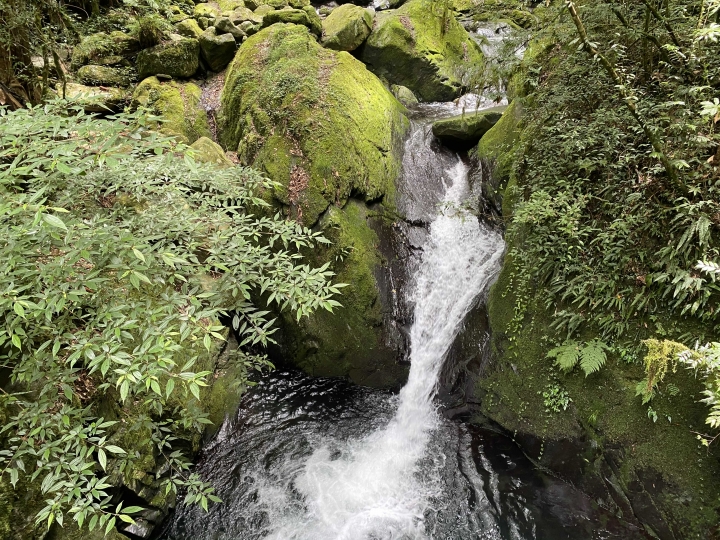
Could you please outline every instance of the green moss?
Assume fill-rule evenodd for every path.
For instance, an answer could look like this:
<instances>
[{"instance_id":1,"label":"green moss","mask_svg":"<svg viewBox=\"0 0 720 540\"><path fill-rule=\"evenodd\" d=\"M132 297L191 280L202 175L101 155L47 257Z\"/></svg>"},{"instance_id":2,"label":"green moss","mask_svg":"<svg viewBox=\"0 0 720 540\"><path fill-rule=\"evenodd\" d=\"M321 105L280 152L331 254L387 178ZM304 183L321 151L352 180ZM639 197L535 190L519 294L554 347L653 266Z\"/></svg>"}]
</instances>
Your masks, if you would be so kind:
<instances>
[{"instance_id":1,"label":"green moss","mask_svg":"<svg viewBox=\"0 0 720 540\"><path fill-rule=\"evenodd\" d=\"M217 3L220 11L223 12L229 11L233 11L239 8L246 8L245 2L242 0L219 0Z\"/></svg>"},{"instance_id":2,"label":"green moss","mask_svg":"<svg viewBox=\"0 0 720 540\"><path fill-rule=\"evenodd\" d=\"M137 66L138 74L141 79L151 76L161 74L184 78L191 77L197 70L199 66L199 57L200 49L198 40L191 38L182 38L169 41L140 52L137 58Z\"/></svg>"},{"instance_id":3,"label":"green moss","mask_svg":"<svg viewBox=\"0 0 720 540\"><path fill-rule=\"evenodd\" d=\"M233 164L220 146L204 135L191 144L191 148L195 151L193 155L196 161L204 163L214 163L222 167L232 166Z\"/></svg>"},{"instance_id":4,"label":"green moss","mask_svg":"<svg viewBox=\"0 0 720 540\"><path fill-rule=\"evenodd\" d=\"M359 49L359 57L377 74L391 83L408 87L423 101L448 101L457 97L463 90L464 81L475 78L482 72L484 60L478 45L471 39L463 27L456 21L451 12L446 15L432 0L411 0L398 9L377 13L374 28L364 46Z\"/></svg>"},{"instance_id":5,"label":"green moss","mask_svg":"<svg viewBox=\"0 0 720 540\"><path fill-rule=\"evenodd\" d=\"M361 63L345 52L338 53L322 48L305 27L296 25L273 25L248 39L241 47L229 68L223 93L220 118L221 140L226 148L237 149L242 162L262 169L283 186L275 195L279 201L292 207L292 213L311 225L331 203L343 204L353 193L367 200L382 199L391 205L394 198L394 181L401 169L397 150L408 124L403 107Z\"/></svg>"},{"instance_id":6,"label":"green moss","mask_svg":"<svg viewBox=\"0 0 720 540\"><path fill-rule=\"evenodd\" d=\"M176 29L177 33L183 36L197 39L201 35L203 31L195 19L189 18L180 22L176 25Z\"/></svg>"},{"instance_id":7,"label":"green moss","mask_svg":"<svg viewBox=\"0 0 720 540\"><path fill-rule=\"evenodd\" d=\"M478 158L491 168L490 180L489 185L483 185L484 196L489 199L497 199L500 194L502 197L503 215L510 216L514 200L515 181L511 183L512 167L522 128L522 105L519 99L515 99L507 108L498 122L482 136L476 148L476 154Z\"/></svg>"},{"instance_id":8,"label":"green moss","mask_svg":"<svg viewBox=\"0 0 720 540\"><path fill-rule=\"evenodd\" d=\"M308 9L286 9L271 11L264 15L262 25L263 28L268 27L274 24L283 23L301 25L305 26L311 30L316 36L320 36L322 32L322 23L312 7Z\"/></svg>"},{"instance_id":9,"label":"green moss","mask_svg":"<svg viewBox=\"0 0 720 540\"><path fill-rule=\"evenodd\" d=\"M367 9L349 4L345 4L336 8L322 23L322 45L334 50L353 51L362 44L370 34L373 24L374 17Z\"/></svg>"},{"instance_id":10,"label":"green moss","mask_svg":"<svg viewBox=\"0 0 720 540\"><path fill-rule=\"evenodd\" d=\"M73 50L71 64L72 69L78 69L79 67L90 63L99 64L106 63L102 60L110 57L116 57L118 61L129 57L139 49L139 43L135 38L127 34L117 31L108 34L102 32L85 37Z\"/></svg>"},{"instance_id":11,"label":"green moss","mask_svg":"<svg viewBox=\"0 0 720 540\"><path fill-rule=\"evenodd\" d=\"M119 87L128 86L131 82L132 75L129 69L116 68L104 66L92 65L85 65L78 69L77 74L78 79L84 84L89 85L99 85Z\"/></svg>"},{"instance_id":12,"label":"green moss","mask_svg":"<svg viewBox=\"0 0 720 540\"><path fill-rule=\"evenodd\" d=\"M433 135L442 142L450 146L464 146L467 148L478 143L481 138L501 119L503 111L507 108L504 106L500 106L476 111L469 111L456 116L435 121L432 126Z\"/></svg>"},{"instance_id":13,"label":"green moss","mask_svg":"<svg viewBox=\"0 0 720 540\"><path fill-rule=\"evenodd\" d=\"M162 115L165 121L161 125L161 132L177 136L184 142L192 143L201 137L212 137L206 113L200 106L201 89L193 83L161 82L155 77L149 77L140 83L133 94L133 104L149 107L157 114Z\"/></svg>"},{"instance_id":14,"label":"green moss","mask_svg":"<svg viewBox=\"0 0 720 540\"><path fill-rule=\"evenodd\" d=\"M348 284L339 300L344 306L330 313L320 311L296 324L290 315L283 316L283 329L286 339L286 349L294 363L309 373L320 376L345 376L359 384L381 387L399 386L406 376L406 369L397 364L394 351L386 350L381 341L383 314L375 274L382 261L378 254L378 236L369 224L373 217L362 201L350 200L343 209L331 206L321 222L322 230L332 245L315 251L311 256L316 265L325 261L333 261L333 269L337 274L336 281Z\"/></svg>"},{"instance_id":15,"label":"green moss","mask_svg":"<svg viewBox=\"0 0 720 540\"><path fill-rule=\"evenodd\" d=\"M546 308L542 290L536 290L518 276L511 256L507 256L502 271L490 293L488 306L492 335L493 368L477 383L476 392L482 403L482 413L512 432L529 434L547 442L569 440L581 445L583 440L591 440L601 454L609 449L621 466L620 480L624 489L645 471L657 471L668 487L651 494L666 521L687 538L704 538L704 528L716 522L720 499L720 486L709 480L720 475L719 459L700 446L693 432L704 432L705 405L698 403L701 386L688 371L673 374L672 381L680 391L674 396L667 392L658 395L651 404L658 416L657 423L648 418L648 408L636 394L636 385L646 376L640 364L624 364L612 356L601 371L586 378L577 372L563 375L554 368L545 353L561 338L551 329L552 311ZM550 383L562 385L572 400L571 408L561 413L546 413L542 394ZM516 306L522 306L524 316L518 325L516 319ZM520 242L520 238L509 238L509 250ZM531 456L543 464L542 456ZM582 339L592 339L593 335L583 335Z\"/></svg>"},{"instance_id":16,"label":"green moss","mask_svg":"<svg viewBox=\"0 0 720 540\"><path fill-rule=\"evenodd\" d=\"M196 18L214 18L219 16L224 9L220 8L217 4L207 3L199 3L194 6L193 16Z\"/></svg>"}]
</instances>

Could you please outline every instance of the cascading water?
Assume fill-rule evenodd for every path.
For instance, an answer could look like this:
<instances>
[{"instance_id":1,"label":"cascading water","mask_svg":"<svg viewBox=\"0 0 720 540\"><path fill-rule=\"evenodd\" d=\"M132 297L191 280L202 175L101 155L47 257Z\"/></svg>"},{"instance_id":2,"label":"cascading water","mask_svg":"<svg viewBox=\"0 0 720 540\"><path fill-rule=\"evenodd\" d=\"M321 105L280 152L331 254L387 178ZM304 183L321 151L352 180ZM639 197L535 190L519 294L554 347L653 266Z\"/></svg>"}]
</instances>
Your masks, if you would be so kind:
<instances>
[{"instance_id":1,"label":"cascading water","mask_svg":"<svg viewBox=\"0 0 720 540\"><path fill-rule=\"evenodd\" d=\"M180 506L161 537L170 540L419 540L423 539L496 540L627 538L595 530L587 516L593 512L590 501L567 485L535 472L515 446L502 436L444 419L437 411L434 399L443 362L467 314L479 302L498 270L503 247L501 236L476 218L468 181L468 166L454 154L436 146L428 135L427 117L452 115L455 104L434 104L421 109L426 119L415 122L407 143L399 206L416 225L405 231L423 249L420 259L408 263L414 275L407 300L414 306L414 321L410 331L411 367L408 381L398 395L351 385L339 379L319 379L292 372L276 372L264 377L245 397L236 418L227 420L214 440L207 445L197 469L206 480L212 482L224 503L211 506L207 515L195 506Z\"/></svg>"}]
</instances>

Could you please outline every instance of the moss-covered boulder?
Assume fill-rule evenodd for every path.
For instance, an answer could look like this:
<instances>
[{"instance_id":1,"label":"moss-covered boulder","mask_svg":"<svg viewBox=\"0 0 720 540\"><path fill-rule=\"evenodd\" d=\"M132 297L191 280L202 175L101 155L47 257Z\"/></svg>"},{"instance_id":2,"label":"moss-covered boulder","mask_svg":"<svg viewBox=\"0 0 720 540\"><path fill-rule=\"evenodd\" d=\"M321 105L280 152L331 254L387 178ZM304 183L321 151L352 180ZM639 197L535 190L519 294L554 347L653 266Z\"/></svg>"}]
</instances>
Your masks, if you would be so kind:
<instances>
[{"instance_id":1,"label":"moss-covered boulder","mask_svg":"<svg viewBox=\"0 0 720 540\"><path fill-rule=\"evenodd\" d=\"M236 42L236 43L240 43L246 37L246 33L232 22L229 17L222 17L216 20L214 26L218 35L224 34L228 34L232 35ZM202 40L201 42L201 49L202 47Z\"/></svg>"},{"instance_id":2,"label":"moss-covered boulder","mask_svg":"<svg viewBox=\"0 0 720 540\"><path fill-rule=\"evenodd\" d=\"M200 48L198 40L175 35L171 40L140 52L137 58L137 68L138 74L141 79L154 75L163 74L173 77L188 78L195 74L199 66L199 58Z\"/></svg>"},{"instance_id":3,"label":"moss-covered boulder","mask_svg":"<svg viewBox=\"0 0 720 540\"><path fill-rule=\"evenodd\" d=\"M199 18L209 18L211 19L220 16L221 10L217 4L209 3L197 3L194 8L193 15L196 19Z\"/></svg>"},{"instance_id":4,"label":"moss-covered boulder","mask_svg":"<svg viewBox=\"0 0 720 540\"><path fill-rule=\"evenodd\" d=\"M246 8L238 8L231 13L228 17L232 23L238 26L244 22L249 21L253 23L258 24L262 23L263 17Z\"/></svg>"},{"instance_id":5,"label":"moss-covered boulder","mask_svg":"<svg viewBox=\"0 0 720 540\"><path fill-rule=\"evenodd\" d=\"M87 64L112 65L119 64L124 60L126 60L139 50L139 42L134 36L117 31L109 33L98 33L85 37L73 50L71 61L71 68L76 69Z\"/></svg>"},{"instance_id":6,"label":"moss-covered boulder","mask_svg":"<svg viewBox=\"0 0 720 540\"><path fill-rule=\"evenodd\" d=\"M221 146L205 136L198 138L190 147L193 149L193 157L196 161L204 163L213 163L219 166L224 167L232 166L234 164L226 155Z\"/></svg>"},{"instance_id":7,"label":"moss-covered boulder","mask_svg":"<svg viewBox=\"0 0 720 540\"><path fill-rule=\"evenodd\" d=\"M197 85L190 83L181 83L174 81L162 82L156 77L148 77L139 84L133 95L133 104L151 108L157 114L162 115L165 121L160 125L160 131L167 134L176 136L185 143L192 143L202 137L212 137L206 113L200 106L201 89Z\"/></svg>"},{"instance_id":8,"label":"moss-covered boulder","mask_svg":"<svg viewBox=\"0 0 720 540\"><path fill-rule=\"evenodd\" d=\"M322 21L312 7L308 6L307 8L299 9L286 9L276 10L269 12L263 16L262 29L274 24L281 23L286 23L306 26L314 34L319 37L322 33Z\"/></svg>"},{"instance_id":9,"label":"moss-covered boulder","mask_svg":"<svg viewBox=\"0 0 720 540\"><path fill-rule=\"evenodd\" d=\"M359 47L369 36L373 26L374 15L367 9L350 4L345 4L333 10L331 14L322 22L322 45L330 49L345 51L352 51Z\"/></svg>"},{"instance_id":10,"label":"moss-covered boulder","mask_svg":"<svg viewBox=\"0 0 720 540\"><path fill-rule=\"evenodd\" d=\"M406 87L398 85L391 85L391 91L396 98L405 106L408 107L419 104L419 102L417 98L410 89Z\"/></svg>"},{"instance_id":11,"label":"moss-covered boulder","mask_svg":"<svg viewBox=\"0 0 720 540\"><path fill-rule=\"evenodd\" d=\"M438 120L432 124L433 135L445 145L452 148L467 149L477 144L483 135L491 129L500 119L506 106L499 106L487 109L467 112L463 114L449 118Z\"/></svg>"},{"instance_id":12,"label":"moss-covered boulder","mask_svg":"<svg viewBox=\"0 0 720 540\"><path fill-rule=\"evenodd\" d=\"M239 8L245 8L246 6L244 0L220 0L217 2L220 12L233 11Z\"/></svg>"},{"instance_id":13,"label":"moss-covered boulder","mask_svg":"<svg viewBox=\"0 0 720 540\"><path fill-rule=\"evenodd\" d=\"M401 169L397 151L407 124L403 107L371 72L348 53L331 51L320 46L304 26L278 23L247 39L240 48L228 71L222 96L219 123L221 142L228 149L237 151L242 162L260 168L283 185L273 196L306 224L314 224L331 203L343 204L353 194L366 200L393 201L394 182Z\"/></svg>"},{"instance_id":14,"label":"moss-covered boulder","mask_svg":"<svg viewBox=\"0 0 720 540\"><path fill-rule=\"evenodd\" d=\"M482 191L485 199L494 201L497 207L502 207L503 215L509 217L518 194L516 183L511 174L513 159L520 139L523 106L520 99L516 99L506 109L497 123L483 135L475 150L476 156L483 164L483 168L490 172L485 176Z\"/></svg>"},{"instance_id":15,"label":"moss-covered boulder","mask_svg":"<svg viewBox=\"0 0 720 540\"><path fill-rule=\"evenodd\" d=\"M232 34L218 34L217 29L213 26L204 31L199 40L202 56L204 60L212 71L219 72L227 66L234 57L236 49L236 41Z\"/></svg>"},{"instance_id":16,"label":"moss-covered boulder","mask_svg":"<svg viewBox=\"0 0 720 540\"><path fill-rule=\"evenodd\" d=\"M269 13L276 11L275 8L265 4L258 6L253 12L255 15L262 18Z\"/></svg>"},{"instance_id":17,"label":"moss-covered boulder","mask_svg":"<svg viewBox=\"0 0 720 540\"><path fill-rule=\"evenodd\" d=\"M451 14L441 11L433 0L411 0L398 9L381 12L376 15L374 29L363 46L358 51L358 56L371 70L391 83L409 87L422 101L448 101L460 96L464 85L478 77L482 70L484 59L479 47Z\"/></svg>"},{"instance_id":18,"label":"moss-covered boulder","mask_svg":"<svg viewBox=\"0 0 720 540\"><path fill-rule=\"evenodd\" d=\"M292 314L283 314L281 321L281 339L283 358L292 360L296 365L312 375L345 377L361 385L385 388L402 386L407 376L407 367L398 363L399 350L386 344L385 318L391 310L386 299L379 294L378 277L385 263L379 249L380 239L375 229L383 222L380 208L371 210L362 201L351 200L342 208L332 205L319 223L323 231L332 244L315 250L310 256L315 264L333 261L333 269L337 274L335 281L348 284L339 300L343 304L332 313L319 311L297 323Z\"/></svg>"},{"instance_id":19,"label":"moss-covered boulder","mask_svg":"<svg viewBox=\"0 0 720 540\"><path fill-rule=\"evenodd\" d=\"M73 83L67 83L63 91L63 86L61 82L55 87L59 96L84 105L85 111L90 112L102 113L117 112L123 109L129 100L130 96L129 91L121 88L105 87L96 87Z\"/></svg>"},{"instance_id":20,"label":"moss-covered boulder","mask_svg":"<svg viewBox=\"0 0 720 540\"><path fill-rule=\"evenodd\" d=\"M131 84L132 76L131 70L124 68L116 68L107 66L89 65L85 65L78 69L77 74L78 80L85 85L122 87Z\"/></svg>"},{"instance_id":21,"label":"moss-covered boulder","mask_svg":"<svg viewBox=\"0 0 720 540\"><path fill-rule=\"evenodd\" d=\"M203 31L196 20L191 18L189 18L182 21L175 25L176 31L178 34L185 37L197 39L201 35Z\"/></svg>"}]
</instances>

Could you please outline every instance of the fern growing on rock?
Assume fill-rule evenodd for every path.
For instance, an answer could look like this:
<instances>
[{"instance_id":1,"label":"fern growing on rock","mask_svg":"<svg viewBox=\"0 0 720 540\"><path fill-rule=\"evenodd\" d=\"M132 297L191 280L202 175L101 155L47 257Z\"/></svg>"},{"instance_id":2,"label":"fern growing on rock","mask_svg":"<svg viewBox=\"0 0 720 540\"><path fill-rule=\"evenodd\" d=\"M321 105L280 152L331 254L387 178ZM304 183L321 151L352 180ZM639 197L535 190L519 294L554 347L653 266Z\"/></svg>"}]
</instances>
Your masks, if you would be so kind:
<instances>
[{"instance_id":1,"label":"fern growing on rock","mask_svg":"<svg viewBox=\"0 0 720 540\"><path fill-rule=\"evenodd\" d=\"M569 373L579 364L586 377L598 371L605 365L607 358L606 352L609 348L608 344L598 339L587 342L567 341L562 345L551 350L547 353L547 357L551 358L555 358L555 365L563 371Z\"/></svg>"}]
</instances>

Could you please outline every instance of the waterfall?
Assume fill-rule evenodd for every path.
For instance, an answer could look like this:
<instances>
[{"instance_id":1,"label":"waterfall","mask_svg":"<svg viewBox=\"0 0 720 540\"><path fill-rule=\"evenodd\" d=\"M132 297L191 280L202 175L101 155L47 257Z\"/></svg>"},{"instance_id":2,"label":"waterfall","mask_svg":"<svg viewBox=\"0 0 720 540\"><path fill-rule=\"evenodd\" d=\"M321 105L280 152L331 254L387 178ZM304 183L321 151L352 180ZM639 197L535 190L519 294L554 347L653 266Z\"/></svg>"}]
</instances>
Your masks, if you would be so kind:
<instances>
[{"instance_id":1,"label":"waterfall","mask_svg":"<svg viewBox=\"0 0 720 540\"><path fill-rule=\"evenodd\" d=\"M464 207L469 195L467 166L459 160L444 178L446 191L440 213L430 226L430 233L415 280L414 302L415 314L411 335L411 367L408 381L397 398L397 411L386 426L360 440L347 442L339 448L331 441L314 450L294 484L304 500L304 511L274 518L277 527L269 537L278 540L345 540L425 538L423 517L437 488L431 479L419 477L417 467L426 452L429 436L440 420L433 402L441 366L464 318L496 274L503 248L501 235L482 224Z\"/></svg>"}]
</instances>

